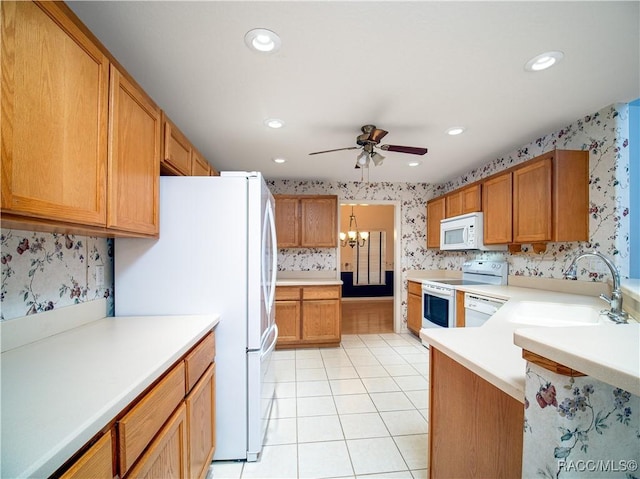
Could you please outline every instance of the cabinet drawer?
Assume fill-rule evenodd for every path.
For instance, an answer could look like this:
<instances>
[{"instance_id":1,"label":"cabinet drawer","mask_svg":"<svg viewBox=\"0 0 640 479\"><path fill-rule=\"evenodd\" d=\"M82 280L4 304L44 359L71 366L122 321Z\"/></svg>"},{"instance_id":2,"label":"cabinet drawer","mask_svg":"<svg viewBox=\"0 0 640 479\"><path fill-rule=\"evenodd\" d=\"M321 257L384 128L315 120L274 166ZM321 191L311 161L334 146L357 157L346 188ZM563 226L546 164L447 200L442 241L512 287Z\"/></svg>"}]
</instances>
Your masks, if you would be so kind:
<instances>
[{"instance_id":1,"label":"cabinet drawer","mask_svg":"<svg viewBox=\"0 0 640 479\"><path fill-rule=\"evenodd\" d=\"M207 368L212 363L215 356L215 337L213 332L211 332L185 357L186 379L186 394L190 391Z\"/></svg>"},{"instance_id":2,"label":"cabinet drawer","mask_svg":"<svg viewBox=\"0 0 640 479\"><path fill-rule=\"evenodd\" d=\"M183 399L185 390L185 363L181 361L118 422L119 453L120 475L123 476L144 450L165 422Z\"/></svg>"},{"instance_id":3,"label":"cabinet drawer","mask_svg":"<svg viewBox=\"0 0 640 479\"><path fill-rule=\"evenodd\" d=\"M112 456L112 433L111 430L106 433L68 470L60 477L63 479L81 479L89 477L96 479L104 478L109 479L113 477Z\"/></svg>"},{"instance_id":4,"label":"cabinet drawer","mask_svg":"<svg viewBox=\"0 0 640 479\"><path fill-rule=\"evenodd\" d=\"M408 281L408 293L410 294L421 295L422 293L422 284L417 282L412 281Z\"/></svg>"},{"instance_id":5,"label":"cabinet drawer","mask_svg":"<svg viewBox=\"0 0 640 479\"><path fill-rule=\"evenodd\" d=\"M276 301L281 300L300 300L301 295L300 292L301 288L297 287L286 287L282 286L280 287L276 287L276 291L275 296Z\"/></svg>"},{"instance_id":6,"label":"cabinet drawer","mask_svg":"<svg viewBox=\"0 0 640 479\"><path fill-rule=\"evenodd\" d=\"M309 287L304 287L302 290L302 294L303 300L324 299L339 299L340 297L341 290L340 286L313 286Z\"/></svg>"}]
</instances>

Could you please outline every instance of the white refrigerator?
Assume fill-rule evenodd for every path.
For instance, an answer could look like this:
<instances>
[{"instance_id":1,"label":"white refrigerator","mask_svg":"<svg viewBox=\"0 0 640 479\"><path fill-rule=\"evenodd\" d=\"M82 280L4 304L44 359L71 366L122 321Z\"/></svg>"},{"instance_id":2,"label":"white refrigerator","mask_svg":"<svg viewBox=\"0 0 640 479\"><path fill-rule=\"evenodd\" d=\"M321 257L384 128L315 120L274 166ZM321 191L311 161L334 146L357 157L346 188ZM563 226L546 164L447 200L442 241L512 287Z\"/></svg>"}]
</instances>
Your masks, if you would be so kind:
<instances>
[{"instance_id":1,"label":"white refrigerator","mask_svg":"<svg viewBox=\"0 0 640 479\"><path fill-rule=\"evenodd\" d=\"M274 318L275 280L277 255L273 198L259 172L222 172L220 177L160 177L160 239L115 239L115 316L218 313L221 319L216 329L216 432L217 442L214 460L256 460L261 450L276 388L269 369L271 355L277 340L277 329Z\"/></svg>"}]
</instances>

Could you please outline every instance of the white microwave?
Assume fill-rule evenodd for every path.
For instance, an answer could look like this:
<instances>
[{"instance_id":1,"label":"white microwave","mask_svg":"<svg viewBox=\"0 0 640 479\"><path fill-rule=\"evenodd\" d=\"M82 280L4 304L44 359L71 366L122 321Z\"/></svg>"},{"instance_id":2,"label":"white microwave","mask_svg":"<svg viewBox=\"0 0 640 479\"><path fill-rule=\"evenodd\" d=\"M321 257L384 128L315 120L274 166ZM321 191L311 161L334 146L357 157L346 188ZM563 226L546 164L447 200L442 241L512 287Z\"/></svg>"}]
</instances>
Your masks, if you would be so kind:
<instances>
[{"instance_id":1,"label":"white microwave","mask_svg":"<svg viewBox=\"0 0 640 479\"><path fill-rule=\"evenodd\" d=\"M441 220L440 231L440 250L506 250L508 245L484 245L483 238L483 212L475 212Z\"/></svg>"}]
</instances>

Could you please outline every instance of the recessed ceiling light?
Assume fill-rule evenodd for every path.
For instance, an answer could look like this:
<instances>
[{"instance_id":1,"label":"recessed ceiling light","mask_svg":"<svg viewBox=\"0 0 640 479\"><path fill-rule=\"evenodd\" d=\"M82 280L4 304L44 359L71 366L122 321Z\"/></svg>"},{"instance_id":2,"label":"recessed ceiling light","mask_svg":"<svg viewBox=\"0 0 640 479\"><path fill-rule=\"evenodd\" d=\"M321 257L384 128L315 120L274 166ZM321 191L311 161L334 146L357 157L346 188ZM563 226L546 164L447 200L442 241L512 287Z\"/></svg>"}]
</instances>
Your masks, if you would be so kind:
<instances>
[{"instance_id":1,"label":"recessed ceiling light","mask_svg":"<svg viewBox=\"0 0 640 479\"><path fill-rule=\"evenodd\" d=\"M285 123L282 120L274 118L269 118L271 119L265 119L264 124L270 128L274 129L278 129L283 127Z\"/></svg>"},{"instance_id":2,"label":"recessed ceiling light","mask_svg":"<svg viewBox=\"0 0 640 479\"><path fill-rule=\"evenodd\" d=\"M450 127L452 128L448 128L446 131L447 134L453 136L459 135L465 131L465 128L463 127Z\"/></svg>"},{"instance_id":3,"label":"recessed ceiling light","mask_svg":"<svg viewBox=\"0 0 640 479\"><path fill-rule=\"evenodd\" d=\"M257 29L253 29L246 33L244 39L247 46L252 50L263 53L272 53L278 50L281 45L280 37L275 32L265 29L259 28Z\"/></svg>"},{"instance_id":4,"label":"recessed ceiling light","mask_svg":"<svg viewBox=\"0 0 640 479\"><path fill-rule=\"evenodd\" d=\"M526 71L541 71L549 68L557 63L562 60L564 56L563 52L559 51L549 51L536 56L527 62L524 67Z\"/></svg>"},{"instance_id":5,"label":"recessed ceiling light","mask_svg":"<svg viewBox=\"0 0 640 479\"><path fill-rule=\"evenodd\" d=\"M272 161L278 164L281 164L286 162L286 159L282 158L273 158L273 160Z\"/></svg>"},{"instance_id":6,"label":"recessed ceiling light","mask_svg":"<svg viewBox=\"0 0 640 479\"><path fill-rule=\"evenodd\" d=\"M418 160L412 160L407 163L408 166L412 167L416 167L422 164L422 162Z\"/></svg>"}]
</instances>

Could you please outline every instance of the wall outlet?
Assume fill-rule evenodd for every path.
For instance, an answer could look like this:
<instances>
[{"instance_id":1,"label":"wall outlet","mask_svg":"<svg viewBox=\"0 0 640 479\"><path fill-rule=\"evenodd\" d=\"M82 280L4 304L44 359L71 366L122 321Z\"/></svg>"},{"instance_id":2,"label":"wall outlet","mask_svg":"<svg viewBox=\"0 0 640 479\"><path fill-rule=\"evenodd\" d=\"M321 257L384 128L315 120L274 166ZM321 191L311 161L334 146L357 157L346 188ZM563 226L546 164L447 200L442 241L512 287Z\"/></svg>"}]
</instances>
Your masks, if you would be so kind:
<instances>
[{"instance_id":1,"label":"wall outlet","mask_svg":"<svg viewBox=\"0 0 640 479\"><path fill-rule=\"evenodd\" d=\"M105 282L104 273L104 266L102 265L97 265L95 268L95 273L96 287L100 287L104 286L104 280Z\"/></svg>"}]
</instances>

